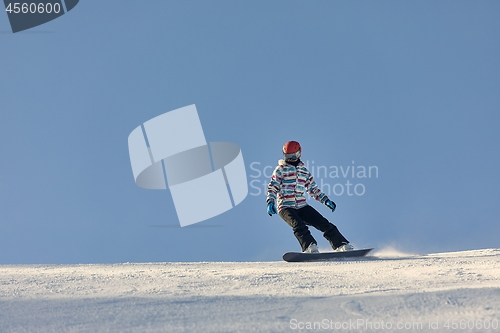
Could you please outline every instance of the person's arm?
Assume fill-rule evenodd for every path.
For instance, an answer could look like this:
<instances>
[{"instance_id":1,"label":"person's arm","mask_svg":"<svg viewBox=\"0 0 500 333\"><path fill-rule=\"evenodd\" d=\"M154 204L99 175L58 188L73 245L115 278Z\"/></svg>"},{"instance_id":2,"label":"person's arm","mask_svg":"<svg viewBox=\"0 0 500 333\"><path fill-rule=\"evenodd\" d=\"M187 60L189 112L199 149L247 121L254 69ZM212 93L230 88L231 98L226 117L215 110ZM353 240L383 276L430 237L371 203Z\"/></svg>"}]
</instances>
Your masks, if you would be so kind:
<instances>
[{"instance_id":1,"label":"person's arm","mask_svg":"<svg viewBox=\"0 0 500 333\"><path fill-rule=\"evenodd\" d=\"M270 202L274 202L274 204L277 200L277 195L279 192L281 188L282 179L282 175L280 166L277 166L273 172L271 179L267 187L266 197L266 201L269 205Z\"/></svg>"},{"instance_id":2,"label":"person's arm","mask_svg":"<svg viewBox=\"0 0 500 333\"><path fill-rule=\"evenodd\" d=\"M309 177L306 183L306 187L308 191L309 194L316 200L324 204L333 211L335 211L336 207L336 203L329 199L327 195L320 190L313 178L313 176L309 174Z\"/></svg>"},{"instance_id":3,"label":"person's arm","mask_svg":"<svg viewBox=\"0 0 500 333\"><path fill-rule=\"evenodd\" d=\"M267 206L267 212L269 216L271 216L278 213L276 205L277 195L280 190L282 181L281 167L277 166L274 171L269 184L268 185L266 198Z\"/></svg>"},{"instance_id":4,"label":"person's arm","mask_svg":"<svg viewBox=\"0 0 500 333\"><path fill-rule=\"evenodd\" d=\"M313 176L309 173L309 176L305 184L307 191L311 197L323 204L324 204L329 200L328 196L324 193L323 193L314 180Z\"/></svg>"}]
</instances>

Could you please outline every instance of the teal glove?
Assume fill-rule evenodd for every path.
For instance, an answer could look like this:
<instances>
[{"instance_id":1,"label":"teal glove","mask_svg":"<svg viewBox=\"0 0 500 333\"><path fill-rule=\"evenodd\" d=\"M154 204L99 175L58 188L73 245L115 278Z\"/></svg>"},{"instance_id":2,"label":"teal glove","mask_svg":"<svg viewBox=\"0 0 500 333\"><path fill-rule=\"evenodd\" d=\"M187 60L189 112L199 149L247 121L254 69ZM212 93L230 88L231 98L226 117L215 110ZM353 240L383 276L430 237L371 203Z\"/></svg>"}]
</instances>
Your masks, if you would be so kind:
<instances>
[{"instance_id":1,"label":"teal glove","mask_svg":"<svg viewBox=\"0 0 500 333\"><path fill-rule=\"evenodd\" d=\"M267 206L267 212L269 215L270 216L274 215L272 214L277 214L277 211L276 206L274 202L269 202Z\"/></svg>"},{"instance_id":2,"label":"teal glove","mask_svg":"<svg viewBox=\"0 0 500 333\"><path fill-rule=\"evenodd\" d=\"M332 210L332 212L334 212L336 208L336 204L332 201L331 200L327 200L325 203L326 206Z\"/></svg>"}]
</instances>

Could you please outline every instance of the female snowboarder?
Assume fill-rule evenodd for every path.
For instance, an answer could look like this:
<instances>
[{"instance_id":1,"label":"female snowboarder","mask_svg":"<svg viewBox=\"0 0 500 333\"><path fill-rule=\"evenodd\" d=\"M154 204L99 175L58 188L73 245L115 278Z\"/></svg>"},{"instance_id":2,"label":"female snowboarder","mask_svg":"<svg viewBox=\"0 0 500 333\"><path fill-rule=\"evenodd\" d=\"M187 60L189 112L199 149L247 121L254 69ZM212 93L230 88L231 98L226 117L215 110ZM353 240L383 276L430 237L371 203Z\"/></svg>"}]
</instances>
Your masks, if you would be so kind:
<instances>
[{"instance_id":1,"label":"female snowboarder","mask_svg":"<svg viewBox=\"0 0 500 333\"><path fill-rule=\"evenodd\" d=\"M295 141L287 141L283 147L284 160L278 160L278 165L275 169L267 188L267 211L270 216L279 213L279 215L286 223L292 227L294 234L301 246L302 252L311 253L319 253L317 243L309 231L308 226L312 226L323 232L323 236L327 239L332 247L336 251L352 251L353 247L345 237L341 234L336 226L331 223L312 207L307 204L305 196L306 191L316 200L324 204L334 212L336 208L336 204L327 197L318 187L309 171L300 159L301 155L301 147L299 143Z\"/></svg>"}]
</instances>

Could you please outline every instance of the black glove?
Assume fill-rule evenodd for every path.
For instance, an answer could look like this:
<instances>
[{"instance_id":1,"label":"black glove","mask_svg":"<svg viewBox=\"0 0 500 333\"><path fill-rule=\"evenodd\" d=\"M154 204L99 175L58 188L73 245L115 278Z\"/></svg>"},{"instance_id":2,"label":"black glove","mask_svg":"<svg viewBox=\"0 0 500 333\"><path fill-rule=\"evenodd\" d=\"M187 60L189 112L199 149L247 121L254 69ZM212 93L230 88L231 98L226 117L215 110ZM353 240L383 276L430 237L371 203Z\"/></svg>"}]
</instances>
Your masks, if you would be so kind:
<instances>
[{"instance_id":1,"label":"black glove","mask_svg":"<svg viewBox=\"0 0 500 333\"><path fill-rule=\"evenodd\" d=\"M332 201L331 200L327 200L325 203L326 206L329 207L332 211L333 212L334 212L336 208L336 204Z\"/></svg>"}]
</instances>

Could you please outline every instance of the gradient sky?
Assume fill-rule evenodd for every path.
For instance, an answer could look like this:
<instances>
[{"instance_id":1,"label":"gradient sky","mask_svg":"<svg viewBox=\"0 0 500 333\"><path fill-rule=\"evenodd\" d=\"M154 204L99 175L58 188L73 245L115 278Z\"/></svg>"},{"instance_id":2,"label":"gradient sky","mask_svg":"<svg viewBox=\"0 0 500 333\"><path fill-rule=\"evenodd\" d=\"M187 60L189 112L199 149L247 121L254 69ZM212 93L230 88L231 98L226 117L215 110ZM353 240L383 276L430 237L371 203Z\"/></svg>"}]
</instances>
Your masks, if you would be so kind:
<instances>
[{"instance_id":1,"label":"gradient sky","mask_svg":"<svg viewBox=\"0 0 500 333\"><path fill-rule=\"evenodd\" d=\"M386 247L421 253L498 247L500 194L500 130L500 2L496 1L221 1L150 1L146 3L86 0L62 17L35 28L13 35L6 14L0 14L0 155L0 263L95 263L167 261L228 261L281 260L282 253L301 249L290 228L277 216L266 215L265 196L252 186L248 197L233 210L191 227L180 228L170 191L143 190L134 183L126 140L133 129L155 116L191 104L196 104L207 141L233 142L241 146L249 180L262 185L269 180L259 173L276 165L284 142L297 139L303 146L303 160L326 169L376 166L378 177L322 177L324 188L346 189L342 195L329 195L339 206L334 214L320 204L310 203L334 223L356 247ZM363 190L363 195L347 195L347 181ZM324 250L328 244L318 231L312 232ZM193 187L193 210L202 199Z\"/></svg>"}]
</instances>

